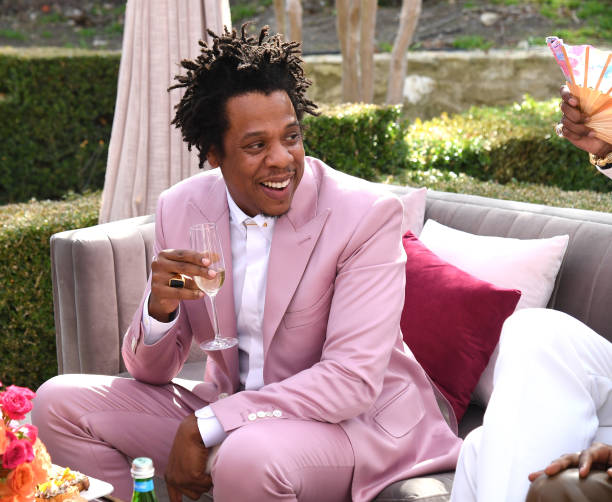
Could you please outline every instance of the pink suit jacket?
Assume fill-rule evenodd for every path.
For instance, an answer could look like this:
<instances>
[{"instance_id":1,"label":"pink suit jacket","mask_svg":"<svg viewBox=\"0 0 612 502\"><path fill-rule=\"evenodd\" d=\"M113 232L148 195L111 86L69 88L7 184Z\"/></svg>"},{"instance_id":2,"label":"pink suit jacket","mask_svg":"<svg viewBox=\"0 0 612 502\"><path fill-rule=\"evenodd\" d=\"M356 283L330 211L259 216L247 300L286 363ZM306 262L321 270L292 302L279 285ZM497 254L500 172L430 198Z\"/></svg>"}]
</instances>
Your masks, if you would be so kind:
<instances>
[{"instance_id":1,"label":"pink suit jacket","mask_svg":"<svg viewBox=\"0 0 612 502\"><path fill-rule=\"evenodd\" d=\"M401 242L402 207L399 200L374 185L333 170L320 161L306 157L304 176L295 194L290 211L276 221L270 254L263 323L264 357L264 387L256 391L239 391L238 348L209 352L203 382L193 387L193 392L211 405L226 432L250 424L257 412L281 410L281 419L305 419L341 424L356 454L352 491L353 501L369 501L393 481L424 474L454 469L461 443L442 417L426 374L413 357L404 353L399 323L404 300L405 256ZM220 232L226 266L226 282L217 297L218 316L222 335L236 336L236 317L233 298L229 214L224 181L218 169L195 175L161 194L157 208L155 250L189 247L188 230L191 225L207 221L216 222ZM182 302L178 322L160 341L150 346L142 344L142 304L124 338L122 353L128 370L136 379L154 384L168 383L178 373L187 357L193 336L198 343L213 337L208 300ZM221 392L230 396L219 400Z\"/></svg>"}]
</instances>

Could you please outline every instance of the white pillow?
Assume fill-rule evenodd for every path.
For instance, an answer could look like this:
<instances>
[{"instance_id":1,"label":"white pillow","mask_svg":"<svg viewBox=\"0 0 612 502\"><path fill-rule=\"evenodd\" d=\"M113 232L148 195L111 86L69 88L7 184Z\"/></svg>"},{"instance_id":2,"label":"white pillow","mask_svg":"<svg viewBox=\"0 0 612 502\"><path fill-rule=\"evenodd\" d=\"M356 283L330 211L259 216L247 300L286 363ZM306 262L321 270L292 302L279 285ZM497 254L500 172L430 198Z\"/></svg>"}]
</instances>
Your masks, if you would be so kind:
<instances>
[{"instance_id":1,"label":"white pillow","mask_svg":"<svg viewBox=\"0 0 612 502\"><path fill-rule=\"evenodd\" d=\"M421 242L442 259L480 279L501 287L520 290L522 294L516 308L547 307L569 240L568 234L539 239L522 239L475 235L448 227L430 219L425 224L420 237ZM473 397L484 405L488 404L493 388L493 372L498 353L497 346L473 393Z\"/></svg>"},{"instance_id":2,"label":"white pillow","mask_svg":"<svg viewBox=\"0 0 612 502\"><path fill-rule=\"evenodd\" d=\"M415 236L419 236L423 228L426 200L427 188L419 188L402 195L400 199L403 205L403 212L402 237L409 229Z\"/></svg>"}]
</instances>

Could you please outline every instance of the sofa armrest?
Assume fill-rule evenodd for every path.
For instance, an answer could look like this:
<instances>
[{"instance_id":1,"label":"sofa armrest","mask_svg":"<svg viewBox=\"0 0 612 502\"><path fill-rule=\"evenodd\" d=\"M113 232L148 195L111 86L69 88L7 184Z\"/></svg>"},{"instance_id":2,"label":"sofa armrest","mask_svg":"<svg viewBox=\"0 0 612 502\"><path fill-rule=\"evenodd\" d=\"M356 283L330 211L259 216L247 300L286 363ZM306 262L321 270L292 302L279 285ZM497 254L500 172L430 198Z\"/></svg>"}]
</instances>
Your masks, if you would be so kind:
<instances>
[{"instance_id":1,"label":"sofa armrest","mask_svg":"<svg viewBox=\"0 0 612 502\"><path fill-rule=\"evenodd\" d=\"M153 250L154 232L154 216L144 216L55 234L51 238L51 261L58 364L59 373L93 373L115 375L125 369L120 354L121 340L137 308L145 287Z\"/></svg>"}]
</instances>

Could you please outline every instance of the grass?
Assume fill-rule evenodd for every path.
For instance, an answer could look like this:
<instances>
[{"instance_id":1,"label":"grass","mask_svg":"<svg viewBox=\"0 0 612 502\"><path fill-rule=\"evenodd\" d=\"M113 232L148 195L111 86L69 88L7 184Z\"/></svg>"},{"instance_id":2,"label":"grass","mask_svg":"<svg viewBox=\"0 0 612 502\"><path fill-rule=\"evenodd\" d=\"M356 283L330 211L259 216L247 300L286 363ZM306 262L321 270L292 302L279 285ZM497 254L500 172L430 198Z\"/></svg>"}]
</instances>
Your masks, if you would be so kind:
<instances>
[{"instance_id":1,"label":"grass","mask_svg":"<svg viewBox=\"0 0 612 502\"><path fill-rule=\"evenodd\" d=\"M550 19L554 25L553 29L554 34L562 38L568 43L573 45L580 44L601 44L608 45L612 44L612 5L609 0L490 0L486 2L482 0L466 0L463 5L463 9L472 9L482 7L487 4L508 6L530 4L538 7L540 14ZM485 49L479 45L477 40L468 40L472 37L463 37L467 40L457 40L455 47L463 49ZM541 45L542 41L538 38L529 45Z\"/></svg>"},{"instance_id":2,"label":"grass","mask_svg":"<svg viewBox=\"0 0 612 502\"><path fill-rule=\"evenodd\" d=\"M387 42L380 42L379 44L379 48L380 52L382 52L391 53L393 49L393 45Z\"/></svg>"},{"instance_id":3,"label":"grass","mask_svg":"<svg viewBox=\"0 0 612 502\"><path fill-rule=\"evenodd\" d=\"M239 20L245 20L253 17L262 12L273 3L273 0L262 0L258 1L252 0L244 0L240 1L230 1L231 20L234 23Z\"/></svg>"},{"instance_id":4,"label":"grass","mask_svg":"<svg viewBox=\"0 0 612 502\"><path fill-rule=\"evenodd\" d=\"M536 2L540 7L540 12L558 25L557 33L569 43L576 44L593 43L597 41L612 42L612 7L608 0L537 0ZM574 17L584 22L584 26L574 27Z\"/></svg>"},{"instance_id":5,"label":"grass","mask_svg":"<svg viewBox=\"0 0 612 502\"><path fill-rule=\"evenodd\" d=\"M27 39L27 36L23 33L22 32L10 29L0 29L0 38L5 38L11 40L17 40L22 41Z\"/></svg>"},{"instance_id":6,"label":"grass","mask_svg":"<svg viewBox=\"0 0 612 502\"><path fill-rule=\"evenodd\" d=\"M110 25L105 27L104 29L105 33L110 34L122 34L123 32L124 27L123 23L115 22Z\"/></svg>"},{"instance_id":7,"label":"grass","mask_svg":"<svg viewBox=\"0 0 612 502\"><path fill-rule=\"evenodd\" d=\"M456 38L453 43L453 47L457 49L470 50L478 49L485 50L489 49L493 44L493 42L486 40L482 37L478 35L464 35Z\"/></svg>"},{"instance_id":8,"label":"grass","mask_svg":"<svg viewBox=\"0 0 612 502\"><path fill-rule=\"evenodd\" d=\"M52 24L65 22L67 19L64 15L58 12L50 12L40 17L40 22L44 24Z\"/></svg>"},{"instance_id":9,"label":"grass","mask_svg":"<svg viewBox=\"0 0 612 502\"><path fill-rule=\"evenodd\" d=\"M83 28L78 31L79 36L85 38L93 38L96 34L96 30L93 28Z\"/></svg>"}]
</instances>

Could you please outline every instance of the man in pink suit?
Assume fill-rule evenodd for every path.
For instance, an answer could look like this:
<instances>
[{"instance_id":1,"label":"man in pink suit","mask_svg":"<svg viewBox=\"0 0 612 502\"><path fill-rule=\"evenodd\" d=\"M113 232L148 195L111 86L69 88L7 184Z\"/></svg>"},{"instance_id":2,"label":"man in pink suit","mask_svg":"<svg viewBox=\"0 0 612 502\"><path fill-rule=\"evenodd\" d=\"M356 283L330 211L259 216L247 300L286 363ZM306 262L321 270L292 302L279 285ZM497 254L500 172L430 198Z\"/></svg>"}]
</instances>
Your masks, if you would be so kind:
<instances>
[{"instance_id":1,"label":"man in pink suit","mask_svg":"<svg viewBox=\"0 0 612 502\"><path fill-rule=\"evenodd\" d=\"M398 199L366 182L341 173L304 154L300 121L304 112L313 113L315 107L304 95L309 82L304 79L296 44L262 33L258 40L245 35L224 33L194 61L182 62L188 73L178 79L185 92L174 121L188 144L199 149L201 160L219 168L191 177L161 194L157 207L155 253L150 280L141 305L123 341L123 358L134 380L100 376L56 377L39 388L35 420L55 462L70 465L114 483L121 498L130 496L129 459L138 455L149 455L166 478L171 501L178 502L183 494L195 498L213 486L215 501L369 501L390 483L404 478L454 468L461 442L442 416L427 376L411 354L404 353L399 323L404 297L404 254L401 243L402 206ZM201 343L213 337L209 303L188 277L183 287L175 288L177 274L213 277L206 255L189 250L189 227L202 222L215 222L221 237L227 278L216 299L221 334L240 339L237 347L208 353L204 382L184 386L172 381L184 364L193 341Z\"/></svg>"}]
</instances>

